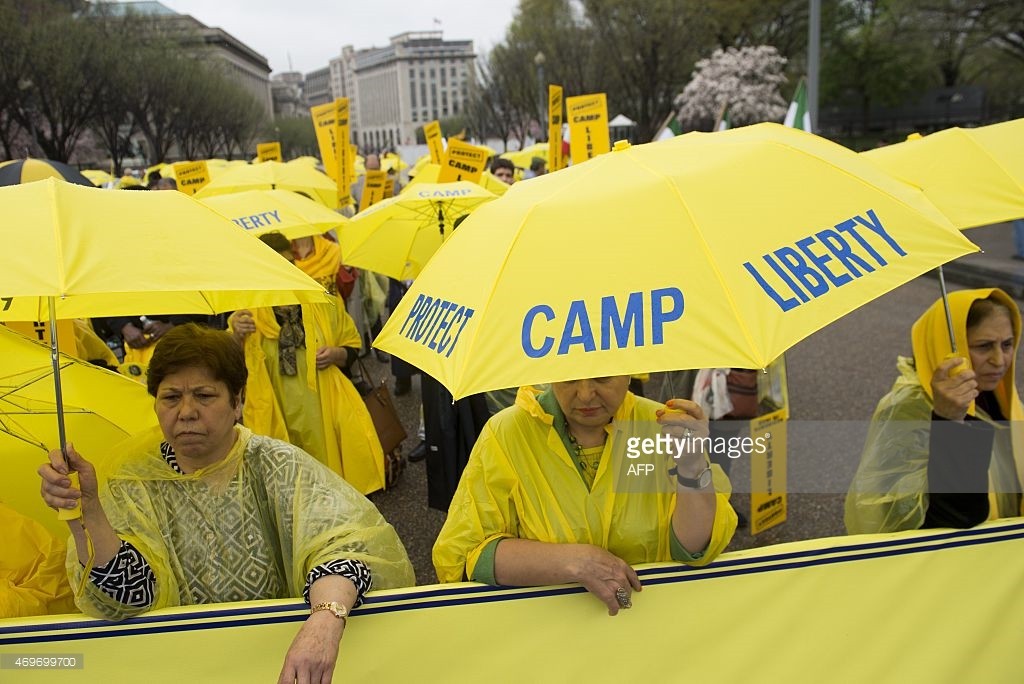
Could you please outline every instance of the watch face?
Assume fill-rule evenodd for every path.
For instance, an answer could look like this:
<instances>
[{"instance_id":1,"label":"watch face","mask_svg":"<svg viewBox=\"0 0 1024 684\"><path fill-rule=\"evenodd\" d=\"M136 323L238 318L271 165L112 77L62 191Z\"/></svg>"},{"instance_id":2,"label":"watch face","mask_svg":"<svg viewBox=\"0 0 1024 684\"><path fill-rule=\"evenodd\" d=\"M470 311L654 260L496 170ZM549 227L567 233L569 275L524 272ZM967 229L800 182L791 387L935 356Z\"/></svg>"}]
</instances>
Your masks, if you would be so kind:
<instances>
[{"instance_id":1,"label":"watch face","mask_svg":"<svg viewBox=\"0 0 1024 684\"><path fill-rule=\"evenodd\" d=\"M710 468L706 468L700 475L698 478L698 486L702 489L706 488L711 485L712 479L712 473Z\"/></svg>"}]
</instances>

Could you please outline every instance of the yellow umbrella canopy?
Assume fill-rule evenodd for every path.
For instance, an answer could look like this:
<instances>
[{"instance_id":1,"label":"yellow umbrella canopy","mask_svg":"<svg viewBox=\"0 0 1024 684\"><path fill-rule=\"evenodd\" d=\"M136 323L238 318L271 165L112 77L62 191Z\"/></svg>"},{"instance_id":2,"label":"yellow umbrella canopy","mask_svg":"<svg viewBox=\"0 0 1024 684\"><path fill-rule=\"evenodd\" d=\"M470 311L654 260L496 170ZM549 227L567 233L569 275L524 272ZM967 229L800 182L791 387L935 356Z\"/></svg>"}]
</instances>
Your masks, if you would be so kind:
<instances>
[{"instance_id":1,"label":"yellow umbrella canopy","mask_svg":"<svg viewBox=\"0 0 1024 684\"><path fill-rule=\"evenodd\" d=\"M441 169L440 165L427 162L421 166L419 171L410 181L407 187L423 183L434 184L436 183ZM497 196L501 196L507 191L510 186L491 174L489 170L485 170L482 175L478 184L490 192Z\"/></svg>"},{"instance_id":2,"label":"yellow umbrella canopy","mask_svg":"<svg viewBox=\"0 0 1024 684\"><path fill-rule=\"evenodd\" d=\"M59 447L50 354L50 349L0 325L0 356L3 360L0 383L0 500L43 524L61 539L67 536L67 527L43 502L39 494L39 477L35 471L47 458L48 451ZM60 364L64 397L64 414L71 440L79 451L92 460L102 476L102 464L114 444L132 434L157 425L152 399L142 385L122 376L61 354Z\"/></svg>"},{"instance_id":3,"label":"yellow umbrella canopy","mask_svg":"<svg viewBox=\"0 0 1024 684\"><path fill-rule=\"evenodd\" d=\"M307 165L276 162L264 162L259 164L231 167L227 168L194 195L197 199L250 190L268 190L279 189L300 192L332 209L338 208L337 187L334 181L326 175Z\"/></svg>"},{"instance_id":4,"label":"yellow umbrella canopy","mask_svg":"<svg viewBox=\"0 0 1024 684\"><path fill-rule=\"evenodd\" d=\"M463 182L438 184L423 183L409 186L397 196L386 199L361 212L342 228L339 239L343 259L346 264L381 273L400 280L415 278L426 263L452 233L454 220L473 211L480 205L497 197L475 183Z\"/></svg>"},{"instance_id":5,"label":"yellow umbrella canopy","mask_svg":"<svg viewBox=\"0 0 1024 684\"><path fill-rule=\"evenodd\" d=\"M114 178L109 172L96 169L87 169L80 172L95 185L99 187L106 183L112 182Z\"/></svg>"},{"instance_id":6,"label":"yellow umbrella canopy","mask_svg":"<svg viewBox=\"0 0 1024 684\"><path fill-rule=\"evenodd\" d=\"M31 321L49 319L49 297L54 299L56 318L172 313L216 313L240 308L327 300L320 286L261 242L252 240L222 215L178 192L110 192L49 179L35 183L0 188L0 243L19 246L0 255L0 320Z\"/></svg>"},{"instance_id":7,"label":"yellow umbrella canopy","mask_svg":"<svg viewBox=\"0 0 1024 684\"><path fill-rule=\"evenodd\" d=\"M323 233L339 227L349 219L300 194L285 190L254 190L203 198L201 202L242 228L257 236L271 232L281 232L288 240Z\"/></svg>"},{"instance_id":8,"label":"yellow umbrella canopy","mask_svg":"<svg viewBox=\"0 0 1024 684\"><path fill-rule=\"evenodd\" d=\"M545 162L548 161L549 148L547 143L537 143L518 151L502 153L500 157L511 160L515 166L524 169L529 169L534 157L542 158Z\"/></svg>"},{"instance_id":9,"label":"yellow umbrella canopy","mask_svg":"<svg viewBox=\"0 0 1024 684\"><path fill-rule=\"evenodd\" d=\"M852 151L808 133L771 123L711 134L696 133L636 147L617 144L616 151L512 187L503 197L477 209L433 258L387 322L375 345L409 362L443 383L456 398L491 389L580 378L704 367L763 368L804 337L855 308L950 259L977 250L917 190L886 175Z\"/></svg>"},{"instance_id":10,"label":"yellow umbrella canopy","mask_svg":"<svg viewBox=\"0 0 1024 684\"><path fill-rule=\"evenodd\" d=\"M1024 118L974 129L953 128L862 153L864 157L892 175L919 187L953 224L962 229L991 224L1024 217Z\"/></svg>"}]
</instances>

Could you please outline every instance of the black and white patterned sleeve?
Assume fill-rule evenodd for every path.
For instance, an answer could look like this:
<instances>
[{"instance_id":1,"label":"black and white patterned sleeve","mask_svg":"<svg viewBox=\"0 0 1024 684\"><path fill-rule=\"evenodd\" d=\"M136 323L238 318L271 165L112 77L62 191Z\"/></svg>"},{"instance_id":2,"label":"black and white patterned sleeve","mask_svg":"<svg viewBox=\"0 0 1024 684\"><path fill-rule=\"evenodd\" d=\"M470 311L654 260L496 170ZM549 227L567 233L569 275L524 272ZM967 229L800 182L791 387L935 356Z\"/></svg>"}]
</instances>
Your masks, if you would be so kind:
<instances>
[{"instance_id":1,"label":"black and white patterned sleeve","mask_svg":"<svg viewBox=\"0 0 1024 684\"><path fill-rule=\"evenodd\" d=\"M115 600L125 605L135 607L147 607L153 603L155 591L155 576L150 566L141 553L128 542L121 540L119 549L115 556L103 567L92 569L88 577L96 587Z\"/></svg>"},{"instance_id":2,"label":"black and white patterned sleeve","mask_svg":"<svg viewBox=\"0 0 1024 684\"><path fill-rule=\"evenodd\" d=\"M347 560L333 560L314 567L307 575L306 582L303 593L303 597L306 603L310 604L309 591L311 586L319 578L329 575L340 575L352 581L357 591L357 597L353 607L358 607L363 602L364 594L372 587L372 576L370 570L362 561L349 559Z\"/></svg>"}]
</instances>

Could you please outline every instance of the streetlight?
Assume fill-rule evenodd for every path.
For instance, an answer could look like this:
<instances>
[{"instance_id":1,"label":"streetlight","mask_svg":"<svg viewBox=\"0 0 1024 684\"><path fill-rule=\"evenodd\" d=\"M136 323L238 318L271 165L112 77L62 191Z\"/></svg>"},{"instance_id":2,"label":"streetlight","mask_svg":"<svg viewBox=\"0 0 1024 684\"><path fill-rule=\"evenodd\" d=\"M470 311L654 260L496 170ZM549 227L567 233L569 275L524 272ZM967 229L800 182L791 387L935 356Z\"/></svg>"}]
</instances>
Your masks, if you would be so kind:
<instances>
[{"instance_id":1,"label":"streetlight","mask_svg":"<svg viewBox=\"0 0 1024 684\"><path fill-rule=\"evenodd\" d=\"M547 127L546 123L547 103L546 85L544 75L544 66L546 59L542 51L538 51L534 58L534 63L536 67L538 84L540 93L540 109L539 107L540 114L538 120L539 124L538 141L541 142L547 140Z\"/></svg>"}]
</instances>

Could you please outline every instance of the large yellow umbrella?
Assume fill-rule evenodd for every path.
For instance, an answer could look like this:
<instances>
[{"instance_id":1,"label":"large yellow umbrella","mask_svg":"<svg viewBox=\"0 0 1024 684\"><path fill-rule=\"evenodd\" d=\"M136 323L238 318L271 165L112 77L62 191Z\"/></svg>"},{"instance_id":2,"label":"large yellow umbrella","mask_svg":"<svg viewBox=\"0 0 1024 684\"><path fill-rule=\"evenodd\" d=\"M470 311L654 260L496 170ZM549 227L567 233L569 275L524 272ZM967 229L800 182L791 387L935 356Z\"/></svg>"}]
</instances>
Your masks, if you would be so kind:
<instances>
[{"instance_id":1,"label":"large yellow umbrella","mask_svg":"<svg viewBox=\"0 0 1024 684\"><path fill-rule=\"evenodd\" d=\"M332 209L338 208L337 186L330 177L307 165L276 162L265 162L257 164L227 168L195 194L196 199L249 190L268 190L279 189L300 192Z\"/></svg>"},{"instance_id":2,"label":"large yellow umbrella","mask_svg":"<svg viewBox=\"0 0 1024 684\"><path fill-rule=\"evenodd\" d=\"M279 232L289 239L321 234L339 227L349 219L295 192L284 190L254 190L203 198L198 200L256 236L271 232Z\"/></svg>"},{"instance_id":3,"label":"large yellow umbrella","mask_svg":"<svg viewBox=\"0 0 1024 684\"><path fill-rule=\"evenodd\" d=\"M0 356L3 360L0 376L0 500L43 524L61 539L67 537L67 528L45 504L39 494L38 466L47 460L47 452L59 446L50 349L46 345L34 342L0 325ZM94 462L101 476L105 471L101 466L116 443L134 433L156 426L153 403L144 386L125 377L61 354L60 365L64 404L64 417L76 448Z\"/></svg>"},{"instance_id":4,"label":"large yellow umbrella","mask_svg":"<svg viewBox=\"0 0 1024 684\"><path fill-rule=\"evenodd\" d=\"M0 242L19 247L0 253L0 320L31 321L48 319L50 298L54 299L56 318L173 313L216 313L240 308L327 301L320 286L263 244L250 239L230 221L208 207L178 192L113 193L49 179L25 185L0 187Z\"/></svg>"},{"instance_id":5,"label":"large yellow umbrella","mask_svg":"<svg viewBox=\"0 0 1024 684\"><path fill-rule=\"evenodd\" d=\"M853 309L950 259L977 250L915 189L888 176L850 150L813 135L776 124L762 124L711 134L692 134L642 146L617 145L613 152L512 187L503 197L478 209L431 260L392 315L375 344L438 379L456 398L491 389L579 378L705 367L762 368L806 336Z\"/></svg>"},{"instance_id":6,"label":"large yellow umbrella","mask_svg":"<svg viewBox=\"0 0 1024 684\"><path fill-rule=\"evenodd\" d=\"M1024 217L1024 118L973 129L952 128L863 153L864 157L892 175L919 187L932 202L953 224L962 229L1006 221Z\"/></svg>"},{"instance_id":7,"label":"large yellow umbrella","mask_svg":"<svg viewBox=\"0 0 1024 684\"><path fill-rule=\"evenodd\" d=\"M339 239L343 260L348 265L359 267L402 280L416 277L425 264L451 234L454 220L473 211L482 204L497 198L494 194L476 184L463 181L443 184L422 183L408 186L398 196L386 199L361 212L342 228Z\"/></svg>"}]
</instances>

